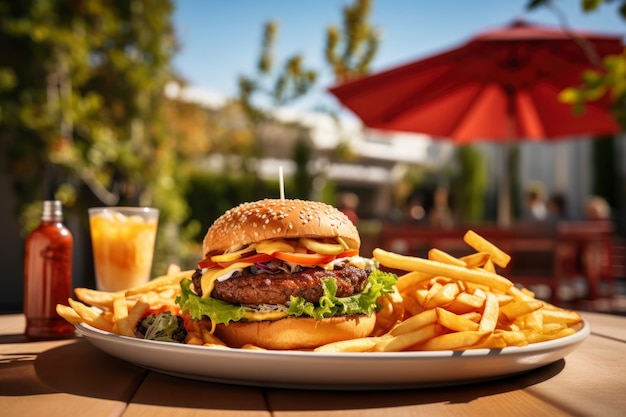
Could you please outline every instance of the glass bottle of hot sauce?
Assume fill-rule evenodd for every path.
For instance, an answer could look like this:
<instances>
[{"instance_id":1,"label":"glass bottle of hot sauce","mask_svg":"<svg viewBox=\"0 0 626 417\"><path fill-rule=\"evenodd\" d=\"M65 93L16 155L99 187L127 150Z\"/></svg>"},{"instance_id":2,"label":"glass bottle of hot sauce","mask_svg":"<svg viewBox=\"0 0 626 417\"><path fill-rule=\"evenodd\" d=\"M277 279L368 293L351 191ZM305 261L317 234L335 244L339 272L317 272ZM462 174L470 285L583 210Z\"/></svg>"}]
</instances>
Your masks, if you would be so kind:
<instances>
[{"instance_id":1,"label":"glass bottle of hot sauce","mask_svg":"<svg viewBox=\"0 0 626 417\"><path fill-rule=\"evenodd\" d=\"M30 233L26 240L24 274L24 312L26 319L25 335L32 339L53 339L70 337L74 335L74 326L65 320L56 313L56 304L66 304L71 295L72 285L73 237L70 231L63 223L63 209L60 201L43 201L43 210L39 226Z\"/></svg>"}]
</instances>

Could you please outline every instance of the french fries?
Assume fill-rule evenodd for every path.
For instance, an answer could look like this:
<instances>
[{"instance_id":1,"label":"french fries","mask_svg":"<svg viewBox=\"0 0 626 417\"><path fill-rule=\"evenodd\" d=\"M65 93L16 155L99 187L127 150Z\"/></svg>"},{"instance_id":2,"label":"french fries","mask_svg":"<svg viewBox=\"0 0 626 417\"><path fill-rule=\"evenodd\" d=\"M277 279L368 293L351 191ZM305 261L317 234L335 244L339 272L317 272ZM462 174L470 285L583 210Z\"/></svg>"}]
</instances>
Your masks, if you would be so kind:
<instances>
[{"instance_id":1,"label":"french fries","mask_svg":"<svg viewBox=\"0 0 626 417\"><path fill-rule=\"evenodd\" d=\"M507 266L510 261L511 257L493 244L482 237L470 229L464 236L464 241L478 252L485 252L489 254L493 263L503 268Z\"/></svg>"},{"instance_id":2,"label":"french fries","mask_svg":"<svg viewBox=\"0 0 626 417\"><path fill-rule=\"evenodd\" d=\"M481 269L471 269L421 258L413 257L389 252L379 248L375 248L373 252L374 257L383 265L387 267L401 270L421 272L433 276L443 276L455 279L485 286L501 292L505 293L514 285L510 280L495 273L488 272Z\"/></svg>"},{"instance_id":3,"label":"french fries","mask_svg":"<svg viewBox=\"0 0 626 417\"><path fill-rule=\"evenodd\" d=\"M430 249L427 259L402 255L379 249L374 249L374 257L383 266L405 272L399 279L396 286L403 303L402 312L405 316L385 334L377 334L368 341L361 339L322 346L315 350L326 352L356 351L362 346L374 345L373 350L382 352L416 350L501 349L510 346L525 346L529 344L567 336L575 332L575 326L583 320L577 312L564 310L544 301L536 299L530 290L515 287L511 281L496 273L495 265L503 268L510 262L510 256L487 240L472 231L468 231L463 240L477 252L457 259L440 250ZM393 315L386 303L385 317Z\"/></svg>"},{"instance_id":4,"label":"french fries","mask_svg":"<svg viewBox=\"0 0 626 417\"><path fill-rule=\"evenodd\" d=\"M71 323L85 323L99 329L130 337L134 337L136 325L151 309L156 310L164 308L176 309L175 299L180 293L180 282L182 278L191 276L194 271L181 271L179 267L171 264L166 275L155 278L147 283L124 291L112 292L101 291L85 288L78 288L74 290L77 300L68 299L68 305L57 304L56 310L59 315ZM198 330L198 335L194 334L189 338L198 336L203 344L207 343L200 330ZM214 339L209 342L216 343Z\"/></svg>"}]
</instances>

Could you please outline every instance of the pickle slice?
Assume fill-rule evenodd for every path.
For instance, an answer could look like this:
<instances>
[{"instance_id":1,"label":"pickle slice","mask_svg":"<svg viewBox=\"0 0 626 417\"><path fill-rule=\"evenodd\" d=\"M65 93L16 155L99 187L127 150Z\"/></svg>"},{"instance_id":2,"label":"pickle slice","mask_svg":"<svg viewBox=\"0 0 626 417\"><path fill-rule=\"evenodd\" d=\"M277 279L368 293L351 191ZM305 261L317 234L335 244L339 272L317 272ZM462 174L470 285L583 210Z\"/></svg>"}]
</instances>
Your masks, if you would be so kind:
<instances>
[{"instance_id":1,"label":"pickle slice","mask_svg":"<svg viewBox=\"0 0 626 417\"><path fill-rule=\"evenodd\" d=\"M313 239L307 238L300 238L299 240L301 244L311 251L319 254L326 255L336 255L344 251L345 249L343 245L339 243L326 243L318 241Z\"/></svg>"}]
</instances>

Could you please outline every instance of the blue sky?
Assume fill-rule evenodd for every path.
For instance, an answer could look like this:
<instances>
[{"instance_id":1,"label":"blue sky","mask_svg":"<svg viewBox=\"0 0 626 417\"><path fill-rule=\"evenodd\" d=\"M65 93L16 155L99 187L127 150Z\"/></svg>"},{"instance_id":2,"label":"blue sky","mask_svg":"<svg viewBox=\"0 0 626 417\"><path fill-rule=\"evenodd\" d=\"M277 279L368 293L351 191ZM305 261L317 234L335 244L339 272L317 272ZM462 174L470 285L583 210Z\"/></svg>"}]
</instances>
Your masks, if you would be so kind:
<instances>
[{"instance_id":1,"label":"blue sky","mask_svg":"<svg viewBox=\"0 0 626 417\"><path fill-rule=\"evenodd\" d=\"M330 95L324 90L334 83L324 58L325 32L328 25L341 25L342 8L354 0L174 0L175 6L174 22L181 48L174 61L175 69L191 84L227 97L235 96L237 76L242 74L253 75L260 48L260 41L264 22L277 20L280 24L276 53L277 64L296 53L304 54L306 66L319 71L320 77L317 87L319 96ZM382 42L373 65L373 71L381 70L457 46L477 32L504 25L516 18L523 18L533 22L552 25L559 25L558 15L547 10L526 12L524 7L529 0L373 0L374 6L370 21L383 32ZM580 11L580 0L556 0L556 4L563 13L572 28L622 34L626 34L626 23L619 18L615 5L605 5L597 12L585 14Z\"/></svg>"}]
</instances>

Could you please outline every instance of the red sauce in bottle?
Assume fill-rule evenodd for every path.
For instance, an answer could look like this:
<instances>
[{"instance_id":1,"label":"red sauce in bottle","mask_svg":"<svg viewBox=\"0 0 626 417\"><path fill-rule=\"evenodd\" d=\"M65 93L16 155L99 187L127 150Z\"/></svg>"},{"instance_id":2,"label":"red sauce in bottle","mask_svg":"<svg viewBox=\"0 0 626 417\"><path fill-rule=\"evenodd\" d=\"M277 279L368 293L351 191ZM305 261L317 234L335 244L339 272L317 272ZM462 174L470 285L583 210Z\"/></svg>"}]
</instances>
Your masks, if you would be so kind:
<instances>
[{"instance_id":1,"label":"red sauce in bottle","mask_svg":"<svg viewBox=\"0 0 626 417\"><path fill-rule=\"evenodd\" d=\"M24 312L26 319L25 335L32 339L50 339L70 337L74 335L74 326L58 315L56 309L56 304L66 304L72 293L73 236L63 223L62 207L60 201L44 201L43 211L40 225L30 233L26 241L24 271L25 275L24 288Z\"/></svg>"}]
</instances>

